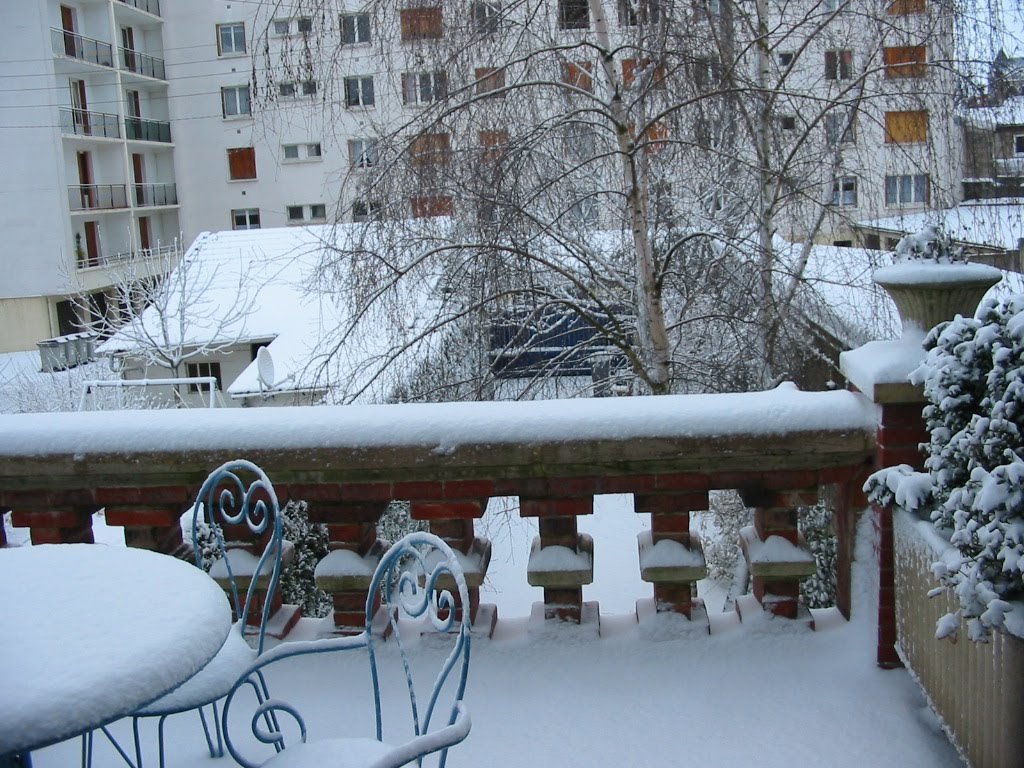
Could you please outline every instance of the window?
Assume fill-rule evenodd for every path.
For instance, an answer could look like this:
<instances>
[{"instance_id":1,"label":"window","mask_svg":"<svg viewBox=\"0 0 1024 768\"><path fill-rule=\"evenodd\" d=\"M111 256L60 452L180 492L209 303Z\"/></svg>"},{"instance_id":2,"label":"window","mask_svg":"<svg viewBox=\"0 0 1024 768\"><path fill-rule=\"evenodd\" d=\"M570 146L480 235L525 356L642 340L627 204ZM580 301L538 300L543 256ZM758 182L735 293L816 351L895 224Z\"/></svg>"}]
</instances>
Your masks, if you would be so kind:
<instances>
[{"instance_id":1,"label":"window","mask_svg":"<svg viewBox=\"0 0 1024 768\"><path fill-rule=\"evenodd\" d=\"M300 224L307 221L312 222L321 222L326 221L326 204L309 204L307 205L292 205L286 206L286 215L287 219L290 224Z\"/></svg>"},{"instance_id":2,"label":"window","mask_svg":"<svg viewBox=\"0 0 1024 768\"><path fill-rule=\"evenodd\" d=\"M401 38L403 42L419 40L440 39L443 35L443 19L441 7L423 7L421 8L409 8L400 10L400 20Z\"/></svg>"},{"instance_id":3,"label":"window","mask_svg":"<svg viewBox=\"0 0 1024 768\"><path fill-rule=\"evenodd\" d=\"M663 89L666 87L666 74L663 65L652 66L651 60L647 59L640 60L639 66L636 59L624 59L622 63L623 81L624 87L628 88L632 86L636 79L637 75L644 76L653 69L652 78L650 85L654 88Z\"/></svg>"},{"instance_id":4,"label":"window","mask_svg":"<svg viewBox=\"0 0 1024 768\"><path fill-rule=\"evenodd\" d=\"M929 199L929 178L927 174L911 174L907 175L896 175L886 176L885 183L885 205L894 206L912 204L926 204Z\"/></svg>"},{"instance_id":5,"label":"window","mask_svg":"<svg viewBox=\"0 0 1024 768\"><path fill-rule=\"evenodd\" d=\"M777 57L778 65L780 70L787 70L793 63L795 59L795 53L791 52L778 52Z\"/></svg>"},{"instance_id":6,"label":"window","mask_svg":"<svg viewBox=\"0 0 1024 768\"><path fill-rule=\"evenodd\" d=\"M475 69L474 74L476 82L476 94L481 95L504 88L505 84L505 72L503 68L491 68L481 67Z\"/></svg>"},{"instance_id":7,"label":"window","mask_svg":"<svg viewBox=\"0 0 1024 768\"><path fill-rule=\"evenodd\" d=\"M789 115L784 115L779 117L779 123L782 130L789 131L796 129L796 120L795 116Z\"/></svg>"},{"instance_id":8,"label":"window","mask_svg":"<svg viewBox=\"0 0 1024 768\"><path fill-rule=\"evenodd\" d=\"M343 44L371 43L370 21L368 13L351 13L340 15L340 25L342 41Z\"/></svg>"},{"instance_id":9,"label":"window","mask_svg":"<svg viewBox=\"0 0 1024 768\"><path fill-rule=\"evenodd\" d=\"M321 145L318 143L308 143L304 144L288 144L282 145L283 157L284 161L315 160L321 159Z\"/></svg>"},{"instance_id":10,"label":"window","mask_svg":"<svg viewBox=\"0 0 1024 768\"><path fill-rule=\"evenodd\" d=\"M474 2L471 7L472 17L475 30L480 36L488 36L497 32L500 25L500 7L497 3L489 2Z\"/></svg>"},{"instance_id":11,"label":"window","mask_svg":"<svg viewBox=\"0 0 1024 768\"><path fill-rule=\"evenodd\" d=\"M351 139L348 143L350 166L354 168L367 168L375 166L378 160L376 142L371 139Z\"/></svg>"},{"instance_id":12,"label":"window","mask_svg":"<svg viewBox=\"0 0 1024 768\"><path fill-rule=\"evenodd\" d=\"M227 87L221 88L222 102L222 113L225 118L233 117L246 116L251 114L251 107L249 85Z\"/></svg>"},{"instance_id":13,"label":"window","mask_svg":"<svg viewBox=\"0 0 1024 768\"><path fill-rule=\"evenodd\" d=\"M292 19L278 19L273 21L272 28L274 36L286 36L292 33ZM294 19L296 33L307 34L313 31L313 21L311 17L298 17Z\"/></svg>"},{"instance_id":14,"label":"window","mask_svg":"<svg viewBox=\"0 0 1024 768\"><path fill-rule=\"evenodd\" d=\"M825 115L824 125L827 143L832 146L847 143L854 143L856 139L854 114L849 110L841 109Z\"/></svg>"},{"instance_id":15,"label":"window","mask_svg":"<svg viewBox=\"0 0 1024 768\"><path fill-rule=\"evenodd\" d=\"M372 107L374 104L374 88L372 76L360 76L356 77L344 77L345 100L348 107Z\"/></svg>"},{"instance_id":16,"label":"window","mask_svg":"<svg viewBox=\"0 0 1024 768\"><path fill-rule=\"evenodd\" d=\"M831 203L834 206L847 207L853 207L857 206L857 181L855 177L849 176L844 176L835 180L833 184L832 198Z\"/></svg>"},{"instance_id":17,"label":"window","mask_svg":"<svg viewBox=\"0 0 1024 768\"><path fill-rule=\"evenodd\" d=\"M562 81L567 84L575 88L589 92L593 90L592 63L588 62L563 62L562 67Z\"/></svg>"},{"instance_id":18,"label":"window","mask_svg":"<svg viewBox=\"0 0 1024 768\"><path fill-rule=\"evenodd\" d=\"M414 167L443 166L449 164L451 152L449 133L432 133L430 134L422 134L414 138L410 144L410 164Z\"/></svg>"},{"instance_id":19,"label":"window","mask_svg":"<svg viewBox=\"0 0 1024 768\"><path fill-rule=\"evenodd\" d=\"M308 207L310 208L310 213L309 217L311 221L325 221L327 217L326 212L326 204L312 204Z\"/></svg>"},{"instance_id":20,"label":"window","mask_svg":"<svg viewBox=\"0 0 1024 768\"><path fill-rule=\"evenodd\" d=\"M375 218L379 215L381 209L379 202L370 200L355 200L352 206L352 218L354 222L365 222Z\"/></svg>"},{"instance_id":21,"label":"window","mask_svg":"<svg viewBox=\"0 0 1024 768\"><path fill-rule=\"evenodd\" d=\"M908 15L926 12L926 0L892 0L887 7L887 13L890 15Z\"/></svg>"},{"instance_id":22,"label":"window","mask_svg":"<svg viewBox=\"0 0 1024 768\"><path fill-rule=\"evenodd\" d=\"M232 180L247 180L257 178L255 150L253 147L245 147L241 148L227 149L227 155L229 167L229 178Z\"/></svg>"},{"instance_id":23,"label":"window","mask_svg":"<svg viewBox=\"0 0 1024 768\"><path fill-rule=\"evenodd\" d=\"M289 35L290 29L290 20L274 20L272 26L274 35L281 36Z\"/></svg>"},{"instance_id":24,"label":"window","mask_svg":"<svg viewBox=\"0 0 1024 768\"><path fill-rule=\"evenodd\" d=\"M852 50L844 49L846 50L825 51L825 78L831 80L847 80L852 77L853 67Z\"/></svg>"},{"instance_id":25,"label":"window","mask_svg":"<svg viewBox=\"0 0 1024 768\"><path fill-rule=\"evenodd\" d=\"M283 98L294 98L300 90L303 95L316 95L317 91L317 84L315 80L306 80L299 83L291 81L284 81L279 83L279 95Z\"/></svg>"},{"instance_id":26,"label":"window","mask_svg":"<svg viewBox=\"0 0 1024 768\"><path fill-rule=\"evenodd\" d=\"M507 130L483 130L479 132L479 140L483 149L482 158L485 161L494 161L499 160L504 153L508 143L509 135Z\"/></svg>"},{"instance_id":27,"label":"window","mask_svg":"<svg viewBox=\"0 0 1024 768\"><path fill-rule=\"evenodd\" d=\"M446 88L447 83L445 72L439 72L413 73L402 73L403 100L406 105L415 105L426 104L443 98L447 95Z\"/></svg>"},{"instance_id":28,"label":"window","mask_svg":"<svg viewBox=\"0 0 1024 768\"><path fill-rule=\"evenodd\" d=\"M244 23L233 23L217 25L218 55L227 55L242 54L246 53L246 41L245 36Z\"/></svg>"},{"instance_id":29,"label":"window","mask_svg":"<svg viewBox=\"0 0 1024 768\"><path fill-rule=\"evenodd\" d=\"M304 219L304 207L300 205L296 206L286 206L286 212L287 218L290 223L302 222Z\"/></svg>"},{"instance_id":30,"label":"window","mask_svg":"<svg viewBox=\"0 0 1024 768\"><path fill-rule=\"evenodd\" d=\"M201 362L197 363L186 363L186 371L188 377L212 377L216 379L216 387L219 392L222 388L221 367L219 363L213 362ZM193 383L189 385L189 392L195 393L202 392L209 392L211 387L207 384Z\"/></svg>"},{"instance_id":31,"label":"window","mask_svg":"<svg viewBox=\"0 0 1024 768\"><path fill-rule=\"evenodd\" d=\"M454 211L453 201L450 196L440 195L424 195L411 197L411 201L412 214L414 218L425 218L443 216L451 216Z\"/></svg>"},{"instance_id":32,"label":"window","mask_svg":"<svg viewBox=\"0 0 1024 768\"><path fill-rule=\"evenodd\" d=\"M898 47L884 47L883 52L883 60L885 68L885 76L890 79L903 78L912 78L925 77L927 70L927 52L925 46L900 46Z\"/></svg>"},{"instance_id":33,"label":"window","mask_svg":"<svg viewBox=\"0 0 1024 768\"><path fill-rule=\"evenodd\" d=\"M589 29L589 6L587 0L558 0L558 28L563 30L582 29Z\"/></svg>"},{"instance_id":34,"label":"window","mask_svg":"<svg viewBox=\"0 0 1024 768\"><path fill-rule=\"evenodd\" d=\"M1024 134L1016 134L1014 137L1014 154L1018 156L1024 155Z\"/></svg>"},{"instance_id":35,"label":"window","mask_svg":"<svg viewBox=\"0 0 1024 768\"><path fill-rule=\"evenodd\" d=\"M232 229L237 230L260 229L260 212L256 207L251 209L236 209L231 211L232 223Z\"/></svg>"},{"instance_id":36,"label":"window","mask_svg":"<svg viewBox=\"0 0 1024 768\"><path fill-rule=\"evenodd\" d=\"M618 21L621 26L636 26L640 23L656 23L660 18L660 11L659 0L617 0ZM708 4L710 10L717 4L716 0L711 0ZM717 15L718 9L712 12Z\"/></svg>"},{"instance_id":37,"label":"window","mask_svg":"<svg viewBox=\"0 0 1024 768\"><path fill-rule=\"evenodd\" d=\"M300 17L296 19L298 33L304 33L302 34L313 32L313 21L311 17Z\"/></svg>"},{"instance_id":38,"label":"window","mask_svg":"<svg viewBox=\"0 0 1024 768\"><path fill-rule=\"evenodd\" d=\"M885 113L885 144L922 143L928 141L929 113L925 110L918 111L897 111Z\"/></svg>"}]
</instances>

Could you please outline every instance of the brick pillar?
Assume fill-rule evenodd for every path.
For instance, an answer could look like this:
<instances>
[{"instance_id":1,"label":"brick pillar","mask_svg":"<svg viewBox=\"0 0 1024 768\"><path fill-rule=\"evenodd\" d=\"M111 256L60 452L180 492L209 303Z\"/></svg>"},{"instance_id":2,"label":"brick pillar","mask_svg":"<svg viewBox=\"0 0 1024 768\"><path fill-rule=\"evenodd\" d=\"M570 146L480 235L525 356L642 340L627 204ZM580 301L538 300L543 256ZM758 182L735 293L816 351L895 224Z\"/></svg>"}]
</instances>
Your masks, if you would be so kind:
<instances>
[{"instance_id":1,"label":"brick pillar","mask_svg":"<svg viewBox=\"0 0 1024 768\"><path fill-rule=\"evenodd\" d=\"M335 631L339 634L356 634L365 628L367 594L374 571L388 544L377 539L377 523L387 507L388 500L341 502L339 486L294 487L290 489L293 498L307 500L309 520L326 525L329 539L329 553L317 566L315 573L315 584L330 595L333 603ZM379 595L375 602L379 606Z\"/></svg>"},{"instance_id":2,"label":"brick pillar","mask_svg":"<svg viewBox=\"0 0 1024 768\"><path fill-rule=\"evenodd\" d=\"M848 478L837 483L834 487L834 522L837 541L836 576L836 606L846 619L850 619L852 608L852 570L858 513L868 506L862 487L869 473L869 468L865 466L850 474Z\"/></svg>"},{"instance_id":3,"label":"brick pillar","mask_svg":"<svg viewBox=\"0 0 1024 768\"><path fill-rule=\"evenodd\" d=\"M431 532L441 538L455 551L462 554L461 560L469 594L469 616L475 627L480 618L487 626L483 628L488 634L492 634L497 618L497 610L490 606L483 617L480 612L480 588L486 575L491 555L491 548L489 540L475 537L474 520L483 516L488 500L451 499L443 501L423 500L410 501L410 515L412 519L429 522ZM453 581L442 578L438 583L442 588L451 590L458 605L457 619L461 621L461 606Z\"/></svg>"},{"instance_id":4,"label":"brick pillar","mask_svg":"<svg viewBox=\"0 0 1024 768\"><path fill-rule=\"evenodd\" d=\"M708 494L705 490L693 492L634 494L634 511L640 514L649 513L651 517L651 529L638 535L641 575L644 581L653 584L656 612L673 612L682 614L690 618L695 607L700 608L702 603L696 596L696 582L708 575L699 536L690 530L690 512L708 509ZM652 559L651 554L661 541L671 541L677 556L675 564L666 564L663 558Z\"/></svg>"},{"instance_id":5,"label":"brick pillar","mask_svg":"<svg viewBox=\"0 0 1024 768\"><path fill-rule=\"evenodd\" d=\"M784 491L760 489L747 489L740 492L745 504L754 508L754 525L741 530L741 544L752 579L754 596L765 612L788 619L811 618L799 599L799 587L801 579L814 573L816 568L814 559L798 529L798 506L816 503L818 491L809 489ZM737 610L742 611L737 601Z\"/></svg>"},{"instance_id":6,"label":"brick pillar","mask_svg":"<svg viewBox=\"0 0 1024 768\"><path fill-rule=\"evenodd\" d=\"M576 516L593 513L593 496L570 498L520 498L520 516L538 518L539 532L532 545L528 566L528 584L544 588L544 619L557 619L579 624L582 619L583 610L582 587L593 582L593 540L589 535L578 533ZM552 547L561 547L563 551L555 552Z\"/></svg>"},{"instance_id":7,"label":"brick pillar","mask_svg":"<svg viewBox=\"0 0 1024 768\"><path fill-rule=\"evenodd\" d=\"M15 506L12 516L12 524L16 527L29 527L32 544L80 543L95 543L92 527L92 515L98 510L93 506L84 507L80 506Z\"/></svg>"},{"instance_id":8,"label":"brick pillar","mask_svg":"<svg viewBox=\"0 0 1024 768\"><path fill-rule=\"evenodd\" d=\"M184 542L180 519L183 513L191 508L195 499L194 493L184 486L150 488L98 488L95 493L97 503L105 507L105 517L108 524L123 527L126 545L174 555L194 557L191 553L191 540Z\"/></svg>"},{"instance_id":9,"label":"brick pillar","mask_svg":"<svg viewBox=\"0 0 1024 768\"><path fill-rule=\"evenodd\" d=\"M876 464L878 468L908 464L918 471L923 471L924 456L919 445L929 441L922 414L924 403L923 398L917 402L886 403L882 405L882 415L877 433ZM885 669L903 666L896 649L895 550L892 509L873 505L879 561L879 599L877 664Z\"/></svg>"}]
</instances>

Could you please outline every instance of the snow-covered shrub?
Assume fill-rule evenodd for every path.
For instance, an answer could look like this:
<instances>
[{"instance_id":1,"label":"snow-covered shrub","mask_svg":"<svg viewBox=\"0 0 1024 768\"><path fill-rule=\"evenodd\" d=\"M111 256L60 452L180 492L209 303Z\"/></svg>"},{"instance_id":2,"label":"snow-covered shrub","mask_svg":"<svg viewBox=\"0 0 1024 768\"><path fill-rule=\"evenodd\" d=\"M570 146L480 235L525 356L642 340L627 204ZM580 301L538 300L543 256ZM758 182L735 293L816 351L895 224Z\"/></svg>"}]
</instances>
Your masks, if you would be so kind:
<instances>
[{"instance_id":1,"label":"snow-covered shrub","mask_svg":"<svg viewBox=\"0 0 1024 768\"><path fill-rule=\"evenodd\" d=\"M932 225L924 227L920 232L909 234L902 238L897 245L895 253L896 260L901 262L928 261L938 263L949 263L962 262L966 260L962 247L956 246L952 238L942 228Z\"/></svg>"},{"instance_id":2,"label":"snow-covered shrub","mask_svg":"<svg viewBox=\"0 0 1024 768\"><path fill-rule=\"evenodd\" d=\"M326 525L310 523L306 501L289 501L282 512L283 537L294 545L294 561L282 572L281 587L284 602L300 606L305 616L320 617L328 615L333 607L331 597L317 587L314 580L314 573L317 563L327 555L329 538Z\"/></svg>"},{"instance_id":3,"label":"snow-covered shrub","mask_svg":"<svg viewBox=\"0 0 1024 768\"><path fill-rule=\"evenodd\" d=\"M202 569L208 572L216 560L220 559L222 549L220 541L223 535L220 528L217 524L211 525L201 521L196 525L196 539L202 558Z\"/></svg>"},{"instance_id":4,"label":"snow-covered shrub","mask_svg":"<svg viewBox=\"0 0 1024 768\"><path fill-rule=\"evenodd\" d=\"M838 546L833 524L834 515L831 505L824 500L812 506L799 508L799 527L815 560L816 570L813 575L800 582L800 594L806 604L812 608L823 608L835 605L836 599L836 565Z\"/></svg>"},{"instance_id":5,"label":"snow-covered shrub","mask_svg":"<svg viewBox=\"0 0 1024 768\"><path fill-rule=\"evenodd\" d=\"M413 520L410 516L410 504L406 501L391 501L378 522L377 529L378 538L387 542L394 542L409 533L416 531L429 531L429 526L426 521Z\"/></svg>"},{"instance_id":6,"label":"snow-covered shrub","mask_svg":"<svg viewBox=\"0 0 1024 768\"><path fill-rule=\"evenodd\" d=\"M905 466L881 471L870 478L866 487L872 501L930 515L931 520L960 552L957 563L936 563L932 570L943 585L952 589L959 603L959 610L940 619L937 637L955 636L963 618L972 640L985 640L991 630L1002 626L1008 600L1024 594L1024 381L1024 296L1014 296L1002 301L989 300L982 305L977 319L959 317L932 330L924 342L927 353L924 363L911 375L914 382L922 384L929 403L923 413L930 436L925 463L926 473L917 473Z\"/></svg>"},{"instance_id":7,"label":"snow-covered shrub","mask_svg":"<svg viewBox=\"0 0 1024 768\"><path fill-rule=\"evenodd\" d=\"M751 524L752 513L743 503L738 493L734 491L712 491L709 496L710 512L715 531L709 531L704 542L704 554L710 578L730 583L734 580L741 557L740 540L740 529Z\"/></svg>"}]
</instances>

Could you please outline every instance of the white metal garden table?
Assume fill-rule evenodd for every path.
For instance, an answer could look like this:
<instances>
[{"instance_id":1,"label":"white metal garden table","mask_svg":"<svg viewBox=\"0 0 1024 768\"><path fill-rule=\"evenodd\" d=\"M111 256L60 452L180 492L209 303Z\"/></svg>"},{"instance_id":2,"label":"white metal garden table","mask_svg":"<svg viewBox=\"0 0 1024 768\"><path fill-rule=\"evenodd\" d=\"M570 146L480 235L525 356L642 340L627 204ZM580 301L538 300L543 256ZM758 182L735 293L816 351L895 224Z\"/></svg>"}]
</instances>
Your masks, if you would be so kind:
<instances>
[{"instance_id":1,"label":"white metal garden table","mask_svg":"<svg viewBox=\"0 0 1024 768\"><path fill-rule=\"evenodd\" d=\"M0 691L0 758L37 749L97 728L131 713L177 687L201 669L218 651L229 632L232 616L226 596L217 584L193 564L144 550L94 544L61 544L0 549Z\"/></svg>"}]
</instances>

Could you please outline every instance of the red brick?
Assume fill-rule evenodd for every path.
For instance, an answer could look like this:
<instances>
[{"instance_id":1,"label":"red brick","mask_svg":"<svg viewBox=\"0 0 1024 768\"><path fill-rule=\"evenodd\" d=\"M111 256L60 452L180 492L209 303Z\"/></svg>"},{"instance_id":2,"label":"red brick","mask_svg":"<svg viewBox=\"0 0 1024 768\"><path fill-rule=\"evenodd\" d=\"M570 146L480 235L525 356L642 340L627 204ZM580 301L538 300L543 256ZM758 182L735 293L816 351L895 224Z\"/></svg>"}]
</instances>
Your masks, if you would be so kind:
<instances>
[{"instance_id":1,"label":"red brick","mask_svg":"<svg viewBox=\"0 0 1024 768\"><path fill-rule=\"evenodd\" d=\"M22 527L69 528L81 525L91 517L91 512L85 512L69 509L46 509L28 510L16 508L12 514L12 522L15 527Z\"/></svg>"},{"instance_id":2,"label":"red brick","mask_svg":"<svg viewBox=\"0 0 1024 768\"><path fill-rule=\"evenodd\" d=\"M755 472L729 472L723 471L712 473L710 477L710 487L716 489L735 489L741 491L748 488L760 488L763 484L763 477L761 473Z\"/></svg>"},{"instance_id":3,"label":"red brick","mask_svg":"<svg viewBox=\"0 0 1024 768\"><path fill-rule=\"evenodd\" d=\"M346 501L378 501L387 502L395 499L390 483L353 483L341 485L342 499Z\"/></svg>"},{"instance_id":4,"label":"red brick","mask_svg":"<svg viewBox=\"0 0 1024 768\"><path fill-rule=\"evenodd\" d=\"M890 467L902 464L907 464L918 470L923 470L924 455L915 447L902 447L886 448L880 445L877 452L878 460L879 467Z\"/></svg>"},{"instance_id":5,"label":"red brick","mask_svg":"<svg viewBox=\"0 0 1024 768\"><path fill-rule=\"evenodd\" d=\"M430 528L430 532L448 541L472 542L474 532L474 528L472 519L436 519L431 521Z\"/></svg>"},{"instance_id":6,"label":"red brick","mask_svg":"<svg viewBox=\"0 0 1024 768\"><path fill-rule=\"evenodd\" d=\"M772 471L764 474L764 487L774 490L789 491L817 490L818 484L817 472L812 470L806 471Z\"/></svg>"},{"instance_id":7,"label":"red brick","mask_svg":"<svg viewBox=\"0 0 1024 768\"><path fill-rule=\"evenodd\" d=\"M364 536L365 532L364 524L356 522L348 523L330 523L326 524L329 541L333 543L357 543L361 541Z\"/></svg>"},{"instance_id":8,"label":"red brick","mask_svg":"<svg viewBox=\"0 0 1024 768\"><path fill-rule=\"evenodd\" d=\"M601 493L641 493L654 491L657 487L657 477L652 475L640 475L636 476L609 476L601 479Z\"/></svg>"},{"instance_id":9,"label":"red brick","mask_svg":"<svg viewBox=\"0 0 1024 768\"><path fill-rule=\"evenodd\" d=\"M578 541L577 517L541 517L538 521L539 533L541 540L542 546L562 546L575 549Z\"/></svg>"},{"instance_id":10,"label":"red brick","mask_svg":"<svg viewBox=\"0 0 1024 768\"><path fill-rule=\"evenodd\" d=\"M653 514L651 518L652 525L651 529L654 543L662 539L669 538L689 545L690 516L688 512L670 514Z\"/></svg>"},{"instance_id":11,"label":"red brick","mask_svg":"<svg viewBox=\"0 0 1024 768\"><path fill-rule=\"evenodd\" d=\"M877 443L888 447L916 447L922 443L928 443L930 438L929 432L923 424L916 427L880 427L876 433Z\"/></svg>"},{"instance_id":12,"label":"red brick","mask_svg":"<svg viewBox=\"0 0 1024 768\"><path fill-rule=\"evenodd\" d=\"M440 500L444 498L443 485L440 481L410 481L408 482L397 482L392 485L392 498L407 500L418 500L429 501Z\"/></svg>"},{"instance_id":13,"label":"red brick","mask_svg":"<svg viewBox=\"0 0 1024 768\"><path fill-rule=\"evenodd\" d=\"M799 580L795 579L781 579L769 580L762 577L755 577L752 579L753 585L753 593L759 602L764 602L766 595L770 595L782 598L795 599L799 598Z\"/></svg>"},{"instance_id":14,"label":"red brick","mask_svg":"<svg viewBox=\"0 0 1024 768\"><path fill-rule=\"evenodd\" d=\"M673 612L682 614L689 617L692 611L693 591L690 584L664 584L654 583L654 596L657 612Z\"/></svg>"},{"instance_id":15,"label":"red brick","mask_svg":"<svg viewBox=\"0 0 1024 768\"><path fill-rule=\"evenodd\" d=\"M581 621L582 607L582 588L574 588L558 589L554 588L544 588L545 619L557 619L577 623Z\"/></svg>"},{"instance_id":16,"label":"red brick","mask_svg":"<svg viewBox=\"0 0 1024 768\"><path fill-rule=\"evenodd\" d=\"M711 489L710 481L708 475L698 474L688 474L659 474L656 478L656 489L660 491L675 490L684 490L705 491Z\"/></svg>"},{"instance_id":17,"label":"red brick","mask_svg":"<svg viewBox=\"0 0 1024 768\"><path fill-rule=\"evenodd\" d=\"M364 591L352 591L350 592L336 592L331 595L334 609L336 611L345 611L360 612L365 615L365 609L367 596Z\"/></svg>"},{"instance_id":18,"label":"red brick","mask_svg":"<svg viewBox=\"0 0 1024 768\"><path fill-rule=\"evenodd\" d=\"M470 519L482 517L485 509L485 504L479 501L462 501L424 502L415 501L411 503L410 514L413 519L422 520L447 519Z\"/></svg>"},{"instance_id":19,"label":"red brick","mask_svg":"<svg viewBox=\"0 0 1024 768\"><path fill-rule=\"evenodd\" d=\"M183 542L183 536L180 524L170 526L154 527L124 527L124 534L126 546L169 554L174 554L181 546Z\"/></svg>"},{"instance_id":20,"label":"red brick","mask_svg":"<svg viewBox=\"0 0 1024 768\"><path fill-rule=\"evenodd\" d=\"M443 498L450 499L475 499L488 498L495 495L495 483L491 480L458 480L454 481L444 481L443 486Z\"/></svg>"},{"instance_id":21,"label":"red brick","mask_svg":"<svg viewBox=\"0 0 1024 768\"><path fill-rule=\"evenodd\" d=\"M560 477L548 479L548 494L555 496L591 496L600 491L600 483L598 478L592 477Z\"/></svg>"},{"instance_id":22,"label":"red brick","mask_svg":"<svg viewBox=\"0 0 1024 768\"><path fill-rule=\"evenodd\" d=\"M315 522L332 523L376 523L384 512L388 504L379 502L333 504L329 502L316 502L309 504L308 509L309 519Z\"/></svg>"},{"instance_id":23,"label":"red brick","mask_svg":"<svg viewBox=\"0 0 1024 768\"><path fill-rule=\"evenodd\" d=\"M64 529L57 528L35 527L30 530L30 537L31 543L35 545L68 543L63 536Z\"/></svg>"},{"instance_id":24,"label":"red brick","mask_svg":"<svg viewBox=\"0 0 1024 768\"><path fill-rule=\"evenodd\" d=\"M885 427L913 427L923 425L923 402L914 404L888 404L882 406L881 424Z\"/></svg>"},{"instance_id":25,"label":"red brick","mask_svg":"<svg viewBox=\"0 0 1024 768\"><path fill-rule=\"evenodd\" d=\"M342 486L337 483L319 483L315 484L290 484L280 490L282 497L292 500L312 502L316 501L335 502L340 502L342 495Z\"/></svg>"},{"instance_id":26,"label":"red brick","mask_svg":"<svg viewBox=\"0 0 1024 768\"><path fill-rule=\"evenodd\" d=\"M521 499L520 506L520 516L525 517L558 516L571 516L591 514L593 510L593 500L591 496L586 498L536 499Z\"/></svg>"},{"instance_id":27,"label":"red brick","mask_svg":"<svg viewBox=\"0 0 1024 768\"><path fill-rule=\"evenodd\" d=\"M819 470L817 474L817 487L847 482L863 468L859 466L853 467L833 467Z\"/></svg>"},{"instance_id":28,"label":"red brick","mask_svg":"<svg viewBox=\"0 0 1024 768\"><path fill-rule=\"evenodd\" d=\"M547 480L543 478L529 477L531 478L516 478L496 479L494 485L494 495L499 496L543 496L547 494Z\"/></svg>"},{"instance_id":29,"label":"red brick","mask_svg":"<svg viewBox=\"0 0 1024 768\"><path fill-rule=\"evenodd\" d=\"M634 496L634 511L639 514L647 513L655 514L687 512L709 509L709 502L707 492L687 493L638 494Z\"/></svg>"},{"instance_id":30,"label":"red brick","mask_svg":"<svg viewBox=\"0 0 1024 768\"><path fill-rule=\"evenodd\" d=\"M135 507L107 506L105 513L106 521L110 524L120 526L153 527L175 525L181 516L181 509L174 507L155 508Z\"/></svg>"}]
</instances>

